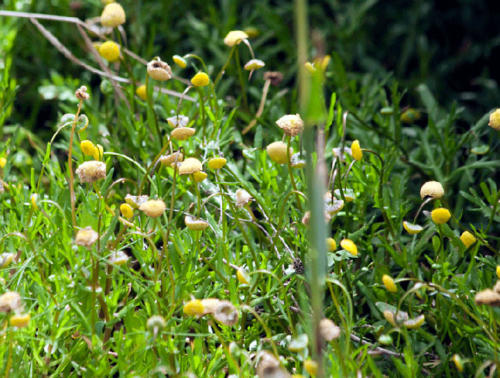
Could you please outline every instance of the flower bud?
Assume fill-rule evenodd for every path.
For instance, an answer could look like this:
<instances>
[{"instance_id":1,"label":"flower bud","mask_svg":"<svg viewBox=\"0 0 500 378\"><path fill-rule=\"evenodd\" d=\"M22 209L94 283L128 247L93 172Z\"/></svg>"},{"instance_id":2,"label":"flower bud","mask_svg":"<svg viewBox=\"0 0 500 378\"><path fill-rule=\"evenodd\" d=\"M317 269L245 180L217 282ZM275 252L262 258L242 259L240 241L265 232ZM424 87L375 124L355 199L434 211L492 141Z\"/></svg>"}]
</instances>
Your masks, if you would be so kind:
<instances>
[{"instance_id":1,"label":"flower bud","mask_svg":"<svg viewBox=\"0 0 500 378\"><path fill-rule=\"evenodd\" d=\"M388 291L392 293L396 293L397 291L398 290L393 278L390 276L386 274L385 274L382 276L382 280L385 287Z\"/></svg>"},{"instance_id":2,"label":"flower bud","mask_svg":"<svg viewBox=\"0 0 500 378\"><path fill-rule=\"evenodd\" d=\"M236 198L236 206L240 208L245 206L253 199L252 197L246 190L242 189L238 189L235 194Z\"/></svg>"},{"instance_id":3,"label":"flower bud","mask_svg":"<svg viewBox=\"0 0 500 378\"><path fill-rule=\"evenodd\" d=\"M411 222L403 221L403 226L406 231L411 235L414 235L420 233L423 229L423 227L419 225L410 223Z\"/></svg>"},{"instance_id":4,"label":"flower bud","mask_svg":"<svg viewBox=\"0 0 500 378\"><path fill-rule=\"evenodd\" d=\"M126 254L122 251L114 251L116 252L112 252L111 256L109 258L109 263L113 265L117 265L118 266L126 264L129 259L128 255Z\"/></svg>"},{"instance_id":5,"label":"flower bud","mask_svg":"<svg viewBox=\"0 0 500 378\"><path fill-rule=\"evenodd\" d=\"M247 62L244 66L244 69L248 71L259 69L265 66L265 64L262 60L256 59L251 59L251 60Z\"/></svg>"},{"instance_id":6,"label":"flower bud","mask_svg":"<svg viewBox=\"0 0 500 378\"><path fill-rule=\"evenodd\" d=\"M147 90L146 85L142 84L136 88L136 93L138 97L144 101L148 100L147 99Z\"/></svg>"},{"instance_id":7,"label":"flower bud","mask_svg":"<svg viewBox=\"0 0 500 378\"><path fill-rule=\"evenodd\" d=\"M89 94L87 92L87 87L85 86L81 86L80 88L75 91L75 95L78 100L83 101L88 99L89 98Z\"/></svg>"},{"instance_id":8,"label":"flower bud","mask_svg":"<svg viewBox=\"0 0 500 378\"><path fill-rule=\"evenodd\" d=\"M187 63L185 59L178 55L174 55L172 58L175 64L181 68L184 69L187 67Z\"/></svg>"}]
</instances>

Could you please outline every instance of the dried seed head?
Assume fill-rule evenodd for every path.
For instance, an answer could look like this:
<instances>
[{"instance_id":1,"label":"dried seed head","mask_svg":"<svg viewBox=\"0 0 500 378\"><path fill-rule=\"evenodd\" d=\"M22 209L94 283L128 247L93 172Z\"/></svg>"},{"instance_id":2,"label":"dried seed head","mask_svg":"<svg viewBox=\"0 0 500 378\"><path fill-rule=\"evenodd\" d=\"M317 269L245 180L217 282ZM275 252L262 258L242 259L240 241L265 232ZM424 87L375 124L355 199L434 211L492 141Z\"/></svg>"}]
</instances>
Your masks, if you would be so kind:
<instances>
[{"instance_id":1,"label":"dried seed head","mask_svg":"<svg viewBox=\"0 0 500 378\"><path fill-rule=\"evenodd\" d=\"M167 63L162 61L159 57L155 57L154 59L150 61L147 65L147 72L150 77L155 80L162 81L166 81L172 78L172 72L170 67Z\"/></svg>"},{"instance_id":2,"label":"dried seed head","mask_svg":"<svg viewBox=\"0 0 500 378\"><path fill-rule=\"evenodd\" d=\"M358 254L358 250L356 245L352 240L348 239L343 239L340 243L341 247L345 250L352 254L352 255L357 256Z\"/></svg>"},{"instance_id":3,"label":"dried seed head","mask_svg":"<svg viewBox=\"0 0 500 378\"><path fill-rule=\"evenodd\" d=\"M88 99L89 98L89 94L87 92L87 87L85 86L81 86L80 88L76 90L75 95L77 99L83 101Z\"/></svg>"},{"instance_id":4,"label":"dried seed head","mask_svg":"<svg viewBox=\"0 0 500 378\"><path fill-rule=\"evenodd\" d=\"M498 280L493 288L493 289L495 292L500 294L500 280Z\"/></svg>"},{"instance_id":5,"label":"dried seed head","mask_svg":"<svg viewBox=\"0 0 500 378\"><path fill-rule=\"evenodd\" d=\"M181 141L189 139L192 135L194 135L196 130L194 128L182 127L178 127L174 129L173 129L171 133L171 135L172 139L181 140Z\"/></svg>"},{"instance_id":6,"label":"dried seed head","mask_svg":"<svg viewBox=\"0 0 500 378\"><path fill-rule=\"evenodd\" d=\"M75 243L80 246L89 247L91 246L97 241L98 237L98 233L91 228L93 227L88 226L84 228L79 230L75 238Z\"/></svg>"},{"instance_id":7,"label":"dried seed head","mask_svg":"<svg viewBox=\"0 0 500 378\"><path fill-rule=\"evenodd\" d=\"M500 131L500 108L498 109L497 109L492 113L490 114L489 121L488 125L494 129Z\"/></svg>"},{"instance_id":8,"label":"dried seed head","mask_svg":"<svg viewBox=\"0 0 500 378\"><path fill-rule=\"evenodd\" d=\"M216 157L209 159L209 160L207 164L208 168L213 170L217 170L222 168L226 165L227 161L225 158L221 157Z\"/></svg>"},{"instance_id":9,"label":"dried seed head","mask_svg":"<svg viewBox=\"0 0 500 378\"><path fill-rule=\"evenodd\" d=\"M176 115L178 116L174 116L167 118L167 121L170 126L175 128L176 127L187 127L188 123L189 123L189 119L187 116L181 115Z\"/></svg>"},{"instance_id":10,"label":"dried seed head","mask_svg":"<svg viewBox=\"0 0 500 378\"><path fill-rule=\"evenodd\" d=\"M196 87L202 87L206 86L210 83L210 79L208 75L204 72L198 72L190 80L192 85Z\"/></svg>"},{"instance_id":11,"label":"dried seed head","mask_svg":"<svg viewBox=\"0 0 500 378\"><path fill-rule=\"evenodd\" d=\"M467 248L468 248L476 242L477 240L473 234L468 231L465 231L461 234L460 239L465 246Z\"/></svg>"},{"instance_id":12,"label":"dried seed head","mask_svg":"<svg viewBox=\"0 0 500 378\"><path fill-rule=\"evenodd\" d=\"M188 158L182 162L179 168L179 174L183 175L188 174L192 174L196 172L198 172L202 170L202 165L200 161L198 159L194 158Z\"/></svg>"},{"instance_id":13,"label":"dried seed head","mask_svg":"<svg viewBox=\"0 0 500 378\"><path fill-rule=\"evenodd\" d=\"M185 224L188 229L196 231L201 231L206 229L209 225L209 223L201 219L197 219L189 215L185 216Z\"/></svg>"},{"instance_id":14,"label":"dried seed head","mask_svg":"<svg viewBox=\"0 0 500 378\"><path fill-rule=\"evenodd\" d=\"M126 19L125 12L123 8L119 3L114 2L105 6L101 15L101 24L106 27L115 27L125 23Z\"/></svg>"},{"instance_id":15,"label":"dried seed head","mask_svg":"<svg viewBox=\"0 0 500 378\"><path fill-rule=\"evenodd\" d=\"M397 291L397 287L395 283L393 278L389 275L385 274L382 277L382 281L385 287L389 292L396 293Z\"/></svg>"},{"instance_id":16,"label":"dried seed head","mask_svg":"<svg viewBox=\"0 0 500 378\"><path fill-rule=\"evenodd\" d=\"M6 292L0 296L0 312L4 312L5 313L13 311L18 311L22 310L22 306L20 294L16 292L8 291L10 292Z\"/></svg>"},{"instance_id":17,"label":"dried seed head","mask_svg":"<svg viewBox=\"0 0 500 378\"><path fill-rule=\"evenodd\" d=\"M403 221L403 226L406 231L411 235L414 235L420 233L423 229L423 227L419 225L410 223L411 222Z\"/></svg>"},{"instance_id":18,"label":"dried seed head","mask_svg":"<svg viewBox=\"0 0 500 378\"><path fill-rule=\"evenodd\" d=\"M9 321L10 325L18 328L22 328L27 326L29 324L31 317L29 313L25 313L27 314L15 314L11 317Z\"/></svg>"},{"instance_id":19,"label":"dried seed head","mask_svg":"<svg viewBox=\"0 0 500 378\"><path fill-rule=\"evenodd\" d=\"M446 223L450 219L451 215L450 211L448 209L444 208L436 208L438 209L434 209L431 213L431 217L434 223L438 224L442 224Z\"/></svg>"},{"instance_id":20,"label":"dried seed head","mask_svg":"<svg viewBox=\"0 0 500 378\"><path fill-rule=\"evenodd\" d=\"M500 293L497 292L491 289L487 289L477 293L475 297L475 302L476 304L487 305L493 307L499 307L500 305Z\"/></svg>"},{"instance_id":21,"label":"dried seed head","mask_svg":"<svg viewBox=\"0 0 500 378\"><path fill-rule=\"evenodd\" d=\"M173 153L168 155L162 155L159 159L160 163L164 165L169 166L173 163L178 162L182 162L184 157L182 153L183 152L177 151Z\"/></svg>"},{"instance_id":22,"label":"dried seed head","mask_svg":"<svg viewBox=\"0 0 500 378\"><path fill-rule=\"evenodd\" d=\"M302 133L304 127L304 123L299 114L289 114L283 116L276 121L276 124L283 130L285 134L292 137Z\"/></svg>"},{"instance_id":23,"label":"dried seed head","mask_svg":"<svg viewBox=\"0 0 500 378\"><path fill-rule=\"evenodd\" d=\"M258 378L289 378L291 377L289 373L281 367L279 360L275 358L272 354L266 351L261 351L258 356L257 374Z\"/></svg>"},{"instance_id":24,"label":"dried seed head","mask_svg":"<svg viewBox=\"0 0 500 378\"><path fill-rule=\"evenodd\" d=\"M98 51L101 57L102 57L109 62L113 62L117 61L120 57L120 48L118 44L113 41L106 41L100 45Z\"/></svg>"},{"instance_id":25,"label":"dried seed head","mask_svg":"<svg viewBox=\"0 0 500 378\"><path fill-rule=\"evenodd\" d=\"M277 86L281 83L283 79L283 75L281 72L275 71L268 71L264 73L264 78L265 80L269 80L273 86Z\"/></svg>"},{"instance_id":26,"label":"dried seed head","mask_svg":"<svg viewBox=\"0 0 500 378\"><path fill-rule=\"evenodd\" d=\"M215 298L207 298L201 300L203 307L203 315L216 313L215 312L217 307L220 301L219 299Z\"/></svg>"},{"instance_id":27,"label":"dried seed head","mask_svg":"<svg viewBox=\"0 0 500 378\"><path fill-rule=\"evenodd\" d=\"M241 208L245 206L251 201L253 200L253 197L244 189L238 189L235 194L237 207Z\"/></svg>"},{"instance_id":28,"label":"dried seed head","mask_svg":"<svg viewBox=\"0 0 500 378\"><path fill-rule=\"evenodd\" d=\"M159 330L163 329L166 325L165 319L161 316L159 315L155 315L150 317L147 321L147 328L151 331L156 332Z\"/></svg>"},{"instance_id":29,"label":"dried seed head","mask_svg":"<svg viewBox=\"0 0 500 378\"><path fill-rule=\"evenodd\" d=\"M136 196L129 194L128 193L125 197L125 202L135 209L139 208L141 205L147 201L148 201L149 197L146 195Z\"/></svg>"},{"instance_id":30,"label":"dried seed head","mask_svg":"<svg viewBox=\"0 0 500 378\"><path fill-rule=\"evenodd\" d=\"M352 142L351 147L351 153L354 159L358 161L362 160L363 154L360 144L358 140L356 140Z\"/></svg>"},{"instance_id":31,"label":"dried seed head","mask_svg":"<svg viewBox=\"0 0 500 378\"><path fill-rule=\"evenodd\" d=\"M163 200L159 199L160 200L149 200L143 203L139 206L139 210L143 212L148 216L154 218L160 217L164 212L166 208L166 206Z\"/></svg>"},{"instance_id":32,"label":"dried seed head","mask_svg":"<svg viewBox=\"0 0 500 378\"><path fill-rule=\"evenodd\" d=\"M238 311L232 303L228 301L223 300L218 303L214 313L213 314L215 320L222 324L229 326L232 326L236 324L238 320Z\"/></svg>"},{"instance_id":33,"label":"dried seed head","mask_svg":"<svg viewBox=\"0 0 500 378\"><path fill-rule=\"evenodd\" d=\"M224 42L227 46L232 47L240 43L243 39L248 39L248 35L244 31L238 30L232 30L234 31L230 31L226 36L225 35Z\"/></svg>"},{"instance_id":34,"label":"dried seed head","mask_svg":"<svg viewBox=\"0 0 500 378\"><path fill-rule=\"evenodd\" d=\"M129 258L124 252L120 251L114 251L116 252L112 252L111 256L109 258L109 263L113 265L117 265L118 266L126 264L128 262Z\"/></svg>"},{"instance_id":35,"label":"dried seed head","mask_svg":"<svg viewBox=\"0 0 500 378\"><path fill-rule=\"evenodd\" d=\"M180 56L178 55L174 55L172 58L175 64L179 66L179 67L183 69L186 68L187 64L186 60Z\"/></svg>"},{"instance_id":36,"label":"dried seed head","mask_svg":"<svg viewBox=\"0 0 500 378\"><path fill-rule=\"evenodd\" d=\"M271 160L278 164L286 164L288 161L287 149L287 145L283 142L279 141L272 143L268 145L266 149L269 156ZM292 156L294 150L290 147L289 151L289 155Z\"/></svg>"},{"instance_id":37,"label":"dried seed head","mask_svg":"<svg viewBox=\"0 0 500 378\"><path fill-rule=\"evenodd\" d=\"M189 316L200 316L204 315L204 307L202 301L197 299L194 299L184 304L183 309L184 314L188 315Z\"/></svg>"},{"instance_id":38,"label":"dried seed head","mask_svg":"<svg viewBox=\"0 0 500 378\"><path fill-rule=\"evenodd\" d=\"M82 183L92 183L98 180L106 177L106 164L100 161L92 160L93 161L88 161L81 164L75 171L79 178Z\"/></svg>"},{"instance_id":39,"label":"dried seed head","mask_svg":"<svg viewBox=\"0 0 500 378\"><path fill-rule=\"evenodd\" d=\"M435 199L440 198L444 195L444 191L443 187L440 182L434 181L429 181L425 183L421 187L420 191L420 195L422 199L429 196Z\"/></svg>"},{"instance_id":40,"label":"dried seed head","mask_svg":"<svg viewBox=\"0 0 500 378\"><path fill-rule=\"evenodd\" d=\"M320 321L319 326L319 331L323 339L327 341L328 342L335 339L339 338L341 330L340 329L333 321L327 318L324 318Z\"/></svg>"},{"instance_id":41,"label":"dried seed head","mask_svg":"<svg viewBox=\"0 0 500 378\"><path fill-rule=\"evenodd\" d=\"M263 60L255 59L251 59L251 60L247 62L244 66L244 69L249 71L259 69L265 66L265 62L261 61Z\"/></svg>"}]
</instances>

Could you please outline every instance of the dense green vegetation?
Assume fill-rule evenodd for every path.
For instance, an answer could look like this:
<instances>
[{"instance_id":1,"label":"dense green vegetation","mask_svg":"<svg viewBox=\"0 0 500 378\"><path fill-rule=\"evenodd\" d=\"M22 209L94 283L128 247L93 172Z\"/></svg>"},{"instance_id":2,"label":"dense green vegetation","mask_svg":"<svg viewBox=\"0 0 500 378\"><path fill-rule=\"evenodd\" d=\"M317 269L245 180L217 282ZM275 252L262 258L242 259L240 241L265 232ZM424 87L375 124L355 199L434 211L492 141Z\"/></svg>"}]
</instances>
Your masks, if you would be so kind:
<instances>
[{"instance_id":1,"label":"dense green vegetation","mask_svg":"<svg viewBox=\"0 0 500 378\"><path fill-rule=\"evenodd\" d=\"M104 13L101 0L36 2L9 0L0 13L0 299L0 373L4 376L170 376L177 377L262 376L495 376L500 368L500 284L500 193L497 182L500 117L498 83L492 74L500 40L487 34L492 24L482 15L470 20L468 14L483 9L482 1L447 10L431 1L407 2L341 1L305 1L205 2L122 2L126 21L115 3ZM458 20L463 38L439 31ZM7 10L52 15L47 19L19 13L10 15Z\"/></svg>"}]
</instances>

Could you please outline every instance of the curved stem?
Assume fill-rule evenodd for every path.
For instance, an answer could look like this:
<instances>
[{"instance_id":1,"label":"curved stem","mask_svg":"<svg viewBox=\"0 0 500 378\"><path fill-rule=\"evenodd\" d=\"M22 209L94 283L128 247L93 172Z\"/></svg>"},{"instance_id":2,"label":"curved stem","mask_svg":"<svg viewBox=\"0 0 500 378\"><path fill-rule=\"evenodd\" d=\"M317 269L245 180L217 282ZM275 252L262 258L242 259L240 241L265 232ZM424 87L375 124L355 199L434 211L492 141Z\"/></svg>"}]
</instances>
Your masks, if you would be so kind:
<instances>
[{"instance_id":1,"label":"curved stem","mask_svg":"<svg viewBox=\"0 0 500 378\"><path fill-rule=\"evenodd\" d=\"M78 118L80 114L83 103L83 100L80 100L78 106L77 111L74 118L71 131L70 138L68 153L68 166L69 176L70 196L72 219L72 223L74 229L76 227L76 223L75 204L76 200L74 190L74 178L72 166L72 156L74 135Z\"/></svg>"}]
</instances>

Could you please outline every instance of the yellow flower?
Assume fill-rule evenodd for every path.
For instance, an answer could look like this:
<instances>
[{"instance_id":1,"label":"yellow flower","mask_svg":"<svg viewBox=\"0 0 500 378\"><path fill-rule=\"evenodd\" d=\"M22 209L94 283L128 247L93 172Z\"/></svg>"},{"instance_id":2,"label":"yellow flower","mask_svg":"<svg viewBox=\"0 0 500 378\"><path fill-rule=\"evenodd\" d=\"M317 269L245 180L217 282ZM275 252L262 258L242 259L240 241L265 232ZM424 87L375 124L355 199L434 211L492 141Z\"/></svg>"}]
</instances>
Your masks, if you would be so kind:
<instances>
[{"instance_id":1,"label":"yellow flower","mask_svg":"<svg viewBox=\"0 0 500 378\"><path fill-rule=\"evenodd\" d=\"M248 274L243 268L239 268L236 273L239 283L243 285L248 285L250 281L249 275Z\"/></svg>"},{"instance_id":2,"label":"yellow flower","mask_svg":"<svg viewBox=\"0 0 500 378\"><path fill-rule=\"evenodd\" d=\"M5 166L7 162L7 159L4 157L0 157L0 167L2 170Z\"/></svg>"},{"instance_id":3,"label":"yellow flower","mask_svg":"<svg viewBox=\"0 0 500 378\"><path fill-rule=\"evenodd\" d=\"M136 92L137 96L143 100L144 101L146 101L147 97L147 90L146 85L143 84L138 87L137 86Z\"/></svg>"},{"instance_id":4,"label":"yellow flower","mask_svg":"<svg viewBox=\"0 0 500 378\"><path fill-rule=\"evenodd\" d=\"M189 316L202 316L204 313L204 307L202 301L197 299L194 299L184 304L183 309L184 314L188 315Z\"/></svg>"},{"instance_id":5,"label":"yellow flower","mask_svg":"<svg viewBox=\"0 0 500 378\"><path fill-rule=\"evenodd\" d=\"M316 72L316 68L313 63L309 62L306 62L304 65L305 69L310 73L312 74Z\"/></svg>"},{"instance_id":6,"label":"yellow flower","mask_svg":"<svg viewBox=\"0 0 500 378\"><path fill-rule=\"evenodd\" d=\"M467 248L468 248L473 244L475 243L477 239L475 238L473 234L468 231L465 231L461 234L460 239L465 246Z\"/></svg>"},{"instance_id":7,"label":"yellow flower","mask_svg":"<svg viewBox=\"0 0 500 378\"><path fill-rule=\"evenodd\" d=\"M97 148L90 140L84 140L80 142L80 147L82 151L82 153L86 156L94 156L95 152Z\"/></svg>"},{"instance_id":8,"label":"yellow flower","mask_svg":"<svg viewBox=\"0 0 500 378\"><path fill-rule=\"evenodd\" d=\"M435 199L443 197L444 193L444 191L443 187L440 182L434 181L429 181L425 183L421 187L420 191L420 195L422 199L429 196Z\"/></svg>"},{"instance_id":9,"label":"yellow flower","mask_svg":"<svg viewBox=\"0 0 500 378\"><path fill-rule=\"evenodd\" d=\"M341 247L345 250L351 253L352 255L357 256L358 254L358 250L356 245L352 240L348 239L343 239L340 243Z\"/></svg>"},{"instance_id":10,"label":"yellow flower","mask_svg":"<svg viewBox=\"0 0 500 378\"><path fill-rule=\"evenodd\" d=\"M251 59L251 60L247 62L244 66L244 69L248 71L259 69L265 66L265 64L262 60L256 59Z\"/></svg>"},{"instance_id":11,"label":"yellow flower","mask_svg":"<svg viewBox=\"0 0 500 378\"><path fill-rule=\"evenodd\" d=\"M423 229L423 227L419 225L410 223L406 221L403 221L403 226L404 228L409 234L414 235L420 233Z\"/></svg>"},{"instance_id":12,"label":"yellow flower","mask_svg":"<svg viewBox=\"0 0 500 378\"><path fill-rule=\"evenodd\" d=\"M497 109L492 113L490 114L489 121L488 125L494 129L496 130L500 130L500 108L498 109Z\"/></svg>"},{"instance_id":13,"label":"yellow flower","mask_svg":"<svg viewBox=\"0 0 500 378\"><path fill-rule=\"evenodd\" d=\"M363 153L358 140L356 140L352 142L351 147L351 151L352 155L355 160L359 161L362 159Z\"/></svg>"},{"instance_id":14,"label":"yellow flower","mask_svg":"<svg viewBox=\"0 0 500 378\"><path fill-rule=\"evenodd\" d=\"M120 49L119 45L112 41L106 41L100 45L99 50L98 50L101 57L105 59L110 62L113 62L118 60L120 56Z\"/></svg>"},{"instance_id":15,"label":"yellow flower","mask_svg":"<svg viewBox=\"0 0 500 378\"><path fill-rule=\"evenodd\" d=\"M202 170L202 165L200 161L198 159L194 158L186 158L181 164L179 168L179 174L183 175L186 174L193 174Z\"/></svg>"},{"instance_id":16,"label":"yellow flower","mask_svg":"<svg viewBox=\"0 0 500 378\"><path fill-rule=\"evenodd\" d=\"M268 154L272 161L273 161L278 164L284 164L288 162L287 150L287 146L284 142L278 141L272 143L268 145L266 149ZM293 149L291 148L290 147L289 153L290 157L291 157L293 153Z\"/></svg>"},{"instance_id":17,"label":"yellow flower","mask_svg":"<svg viewBox=\"0 0 500 378\"><path fill-rule=\"evenodd\" d=\"M332 252L336 250L337 246L335 240L332 238L330 237L326 239L327 249L330 252Z\"/></svg>"},{"instance_id":18,"label":"yellow flower","mask_svg":"<svg viewBox=\"0 0 500 378\"><path fill-rule=\"evenodd\" d=\"M385 287L389 292L396 293L398 289L392 277L386 274L385 273L382 277L382 280Z\"/></svg>"},{"instance_id":19,"label":"yellow flower","mask_svg":"<svg viewBox=\"0 0 500 378\"><path fill-rule=\"evenodd\" d=\"M124 252L120 251L115 251L117 252L112 252L111 256L109 258L109 262L110 264L120 266L126 264L129 258Z\"/></svg>"},{"instance_id":20,"label":"yellow flower","mask_svg":"<svg viewBox=\"0 0 500 378\"><path fill-rule=\"evenodd\" d=\"M8 266L14 259L16 255L13 253L4 253L0 254L0 268L4 268Z\"/></svg>"},{"instance_id":21,"label":"yellow flower","mask_svg":"<svg viewBox=\"0 0 500 378\"><path fill-rule=\"evenodd\" d=\"M101 160L103 157L103 149L102 145L98 144L96 146L96 150L94 151L93 158L96 160Z\"/></svg>"},{"instance_id":22,"label":"yellow flower","mask_svg":"<svg viewBox=\"0 0 500 378\"><path fill-rule=\"evenodd\" d=\"M232 30L234 31L230 31L226 36L225 35L224 42L227 46L232 47L238 44L244 39L248 39L248 34L243 31L239 30Z\"/></svg>"},{"instance_id":23,"label":"yellow flower","mask_svg":"<svg viewBox=\"0 0 500 378\"><path fill-rule=\"evenodd\" d=\"M166 206L163 200L149 200L139 205L139 210L143 211L147 216L154 218L160 217L164 212L166 208Z\"/></svg>"},{"instance_id":24,"label":"yellow flower","mask_svg":"<svg viewBox=\"0 0 500 378\"><path fill-rule=\"evenodd\" d=\"M30 199L32 206L34 210L38 210L38 203L37 205L38 194L34 193L32 195L31 193Z\"/></svg>"},{"instance_id":25,"label":"yellow flower","mask_svg":"<svg viewBox=\"0 0 500 378\"><path fill-rule=\"evenodd\" d=\"M318 366L317 362L310 359L308 359L304 361L304 368L311 376L315 376L317 374Z\"/></svg>"},{"instance_id":26,"label":"yellow flower","mask_svg":"<svg viewBox=\"0 0 500 378\"><path fill-rule=\"evenodd\" d=\"M186 68L187 64L186 60L180 56L178 55L174 55L172 58L175 64L179 66L179 67L183 69Z\"/></svg>"},{"instance_id":27,"label":"yellow flower","mask_svg":"<svg viewBox=\"0 0 500 378\"><path fill-rule=\"evenodd\" d=\"M460 373L463 372L464 368L463 366L463 362L459 354L454 354L451 359L453 362L456 368Z\"/></svg>"},{"instance_id":28,"label":"yellow flower","mask_svg":"<svg viewBox=\"0 0 500 378\"><path fill-rule=\"evenodd\" d=\"M321 68L322 71L325 71L331 59L331 56L329 55L325 55L325 56L314 59L314 66L317 67Z\"/></svg>"},{"instance_id":29,"label":"yellow flower","mask_svg":"<svg viewBox=\"0 0 500 378\"><path fill-rule=\"evenodd\" d=\"M415 329L419 328L423 325L425 321L425 316L423 315L421 315L417 317L412 319L405 320L403 323L404 327L410 329Z\"/></svg>"},{"instance_id":30,"label":"yellow flower","mask_svg":"<svg viewBox=\"0 0 500 378\"><path fill-rule=\"evenodd\" d=\"M210 81L210 79L208 75L204 72L197 72L191 79L191 84L196 87L203 87L208 85Z\"/></svg>"},{"instance_id":31,"label":"yellow flower","mask_svg":"<svg viewBox=\"0 0 500 378\"><path fill-rule=\"evenodd\" d=\"M207 174L205 172L201 171L193 173L193 177L194 181L198 183L203 181L207 178Z\"/></svg>"},{"instance_id":32,"label":"yellow flower","mask_svg":"<svg viewBox=\"0 0 500 378\"><path fill-rule=\"evenodd\" d=\"M209 169L211 169L215 170L223 168L226 165L227 161L225 158L219 157L214 157L209 160L207 164Z\"/></svg>"},{"instance_id":33,"label":"yellow flower","mask_svg":"<svg viewBox=\"0 0 500 378\"><path fill-rule=\"evenodd\" d=\"M128 219L131 219L133 216L133 208L127 203L122 203L120 206L120 211L123 216Z\"/></svg>"},{"instance_id":34,"label":"yellow flower","mask_svg":"<svg viewBox=\"0 0 500 378\"><path fill-rule=\"evenodd\" d=\"M15 327L20 328L26 327L29 323L31 317L29 313L25 313L27 314L16 314L11 317L9 321L10 325Z\"/></svg>"},{"instance_id":35,"label":"yellow flower","mask_svg":"<svg viewBox=\"0 0 500 378\"><path fill-rule=\"evenodd\" d=\"M431 217L434 223L438 224L442 224L446 223L450 219L451 215L450 211L448 209L444 208L436 208L438 209L434 209L431 213Z\"/></svg>"},{"instance_id":36,"label":"yellow flower","mask_svg":"<svg viewBox=\"0 0 500 378\"><path fill-rule=\"evenodd\" d=\"M497 265L496 270L496 274L499 280L500 278L500 265Z\"/></svg>"},{"instance_id":37,"label":"yellow flower","mask_svg":"<svg viewBox=\"0 0 500 378\"><path fill-rule=\"evenodd\" d=\"M125 11L122 6L118 3L113 2L105 6L101 15L101 24L106 27L115 27L125 23L126 19Z\"/></svg>"}]
</instances>

